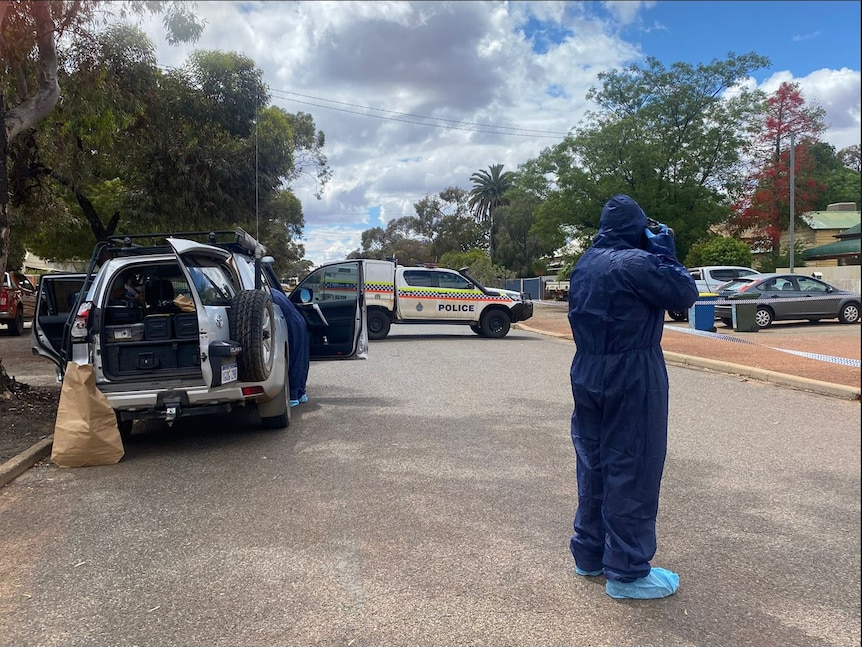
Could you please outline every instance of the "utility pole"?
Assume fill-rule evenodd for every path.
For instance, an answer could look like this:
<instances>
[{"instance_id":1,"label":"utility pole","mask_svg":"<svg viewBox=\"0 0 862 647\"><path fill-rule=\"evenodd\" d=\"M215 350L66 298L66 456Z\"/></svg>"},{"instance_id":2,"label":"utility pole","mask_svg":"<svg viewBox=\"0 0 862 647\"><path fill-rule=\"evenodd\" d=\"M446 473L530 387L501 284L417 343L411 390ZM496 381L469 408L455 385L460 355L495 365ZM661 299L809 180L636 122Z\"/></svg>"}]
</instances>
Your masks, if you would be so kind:
<instances>
[{"instance_id":1,"label":"utility pole","mask_svg":"<svg viewBox=\"0 0 862 647\"><path fill-rule=\"evenodd\" d=\"M790 147L789 162L790 166L789 177L789 199L790 211L789 234L789 267L790 273L794 273L794 265L795 243L794 239L795 221L795 134L790 133Z\"/></svg>"}]
</instances>

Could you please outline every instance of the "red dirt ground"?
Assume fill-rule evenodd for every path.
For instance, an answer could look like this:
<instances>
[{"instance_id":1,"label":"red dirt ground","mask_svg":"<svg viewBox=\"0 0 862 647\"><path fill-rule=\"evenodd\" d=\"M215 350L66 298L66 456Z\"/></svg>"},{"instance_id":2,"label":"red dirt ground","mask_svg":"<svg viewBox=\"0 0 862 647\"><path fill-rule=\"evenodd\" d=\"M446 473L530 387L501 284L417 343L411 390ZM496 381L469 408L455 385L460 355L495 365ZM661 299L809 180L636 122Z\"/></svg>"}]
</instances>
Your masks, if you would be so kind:
<instances>
[{"instance_id":1,"label":"red dirt ground","mask_svg":"<svg viewBox=\"0 0 862 647\"><path fill-rule=\"evenodd\" d=\"M778 349L799 351L828 356L859 360L862 355L862 326L824 321L814 324L807 322L780 322L755 333L736 332L717 321L716 333L752 343L742 343L683 332L690 329L687 323L675 323L668 319L662 342L663 351L717 360L827 382L860 388L860 368L796 356ZM534 317L523 323L526 327L571 338L565 304L553 305L535 304Z\"/></svg>"}]
</instances>

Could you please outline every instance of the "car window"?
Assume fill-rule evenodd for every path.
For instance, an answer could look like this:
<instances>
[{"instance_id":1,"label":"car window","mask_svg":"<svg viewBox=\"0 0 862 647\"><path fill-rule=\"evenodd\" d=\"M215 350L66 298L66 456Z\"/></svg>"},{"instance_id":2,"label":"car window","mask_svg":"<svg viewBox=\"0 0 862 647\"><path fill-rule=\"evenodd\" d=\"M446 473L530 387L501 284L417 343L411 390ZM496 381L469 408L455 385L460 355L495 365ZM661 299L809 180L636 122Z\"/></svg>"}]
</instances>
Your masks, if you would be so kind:
<instances>
[{"instance_id":1,"label":"car window","mask_svg":"<svg viewBox=\"0 0 862 647\"><path fill-rule=\"evenodd\" d=\"M14 273L15 280L20 288L31 292L35 292L36 288L27 277L27 276L21 273Z\"/></svg>"},{"instance_id":2,"label":"car window","mask_svg":"<svg viewBox=\"0 0 862 647\"><path fill-rule=\"evenodd\" d=\"M811 278L803 277L798 278L799 290L803 292L814 293L820 293L825 294L828 290L827 285Z\"/></svg>"},{"instance_id":3,"label":"car window","mask_svg":"<svg viewBox=\"0 0 862 647\"><path fill-rule=\"evenodd\" d=\"M788 291L795 290L794 284L791 279L777 278L774 282L774 286L772 289L780 291Z\"/></svg>"},{"instance_id":4,"label":"car window","mask_svg":"<svg viewBox=\"0 0 862 647\"><path fill-rule=\"evenodd\" d=\"M740 269L735 271L737 277L740 277L756 275L758 273L754 270L746 269Z\"/></svg>"},{"instance_id":5,"label":"car window","mask_svg":"<svg viewBox=\"0 0 862 647\"><path fill-rule=\"evenodd\" d=\"M51 280L41 294L41 301L39 307L40 316L54 316L67 315L72 309L83 283L83 277L66 279L58 278Z\"/></svg>"},{"instance_id":6,"label":"car window","mask_svg":"<svg viewBox=\"0 0 862 647\"><path fill-rule=\"evenodd\" d=\"M443 288L458 289L470 289L474 286L461 276L457 274L449 272L438 272L439 287Z\"/></svg>"},{"instance_id":7,"label":"car window","mask_svg":"<svg viewBox=\"0 0 862 647\"><path fill-rule=\"evenodd\" d=\"M405 284L416 287L437 287L436 274L438 273L424 270L405 270L404 275Z\"/></svg>"},{"instance_id":8,"label":"car window","mask_svg":"<svg viewBox=\"0 0 862 647\"><path fill-rule=\"evenodd\" d=\"M2 287L10 287L10 278L8 274L9 273L4 273L3 278Z\"/></svg>"},{"instance_id":9,"label":"car window","mask_svg":"<svg viewBox=\"0 0 862 647\"><path fill-rule=\"evenodd\" d=\"M237 292L231 273L226 267L209 258L190 256L185 256L184 261L203 305L230 305Z\"/></svg>"},{"instance_id":10,"label":"car window","mask_svg":"<svg viewBox=\"0 0 862 647\"><path fill-rule=\"evenodd\" d=\"M311 289L314 302L319 302L337 300L355 300L357 294L358 270L356 262L326 266L316 269L302 281L302 287Z\"/></svg>"},{"instance_id":11,"label":"car window","mask_svg":"<svg viewBox=\"0 0 862 647\"><path fill-rule=\"evenodd\" d=\"M735 278L735 271L732 269L715 269L710 272L713 279L722 282L726 282L734 278Z\"/></svg>"},{"instance_id":12,"label":"car window","mask_svg":"<svg viewBox=\"0 0 862 647\"><path fill-rule=\"evenodd\" d=\"M781 283L778 283L778 279L770 279L763 282L759 287L760 290L768 292L780 291L781 287Z\"/></svg>"},{"instance_id":13,"label":"car window","mask_svg":"<svg viewBox=\"0 0 862 647\"><path fill-rule=\"evenodd\" d=\"M732 292L739 291L751 285L752 281L744 279L736 279L728 282L721 286L722 292L726 292L730 291Z\"/></svg>"}]
</instances>

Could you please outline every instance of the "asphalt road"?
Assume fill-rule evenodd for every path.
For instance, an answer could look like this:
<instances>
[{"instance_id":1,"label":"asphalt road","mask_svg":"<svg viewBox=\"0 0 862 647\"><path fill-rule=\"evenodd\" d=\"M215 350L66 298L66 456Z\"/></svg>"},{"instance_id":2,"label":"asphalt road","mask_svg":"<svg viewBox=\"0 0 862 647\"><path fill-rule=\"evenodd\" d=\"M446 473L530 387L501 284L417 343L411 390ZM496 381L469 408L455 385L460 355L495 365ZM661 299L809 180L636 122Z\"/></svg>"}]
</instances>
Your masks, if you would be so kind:
<instances>
[{"instance_id":1,"label":"asphalt road","mask_svg":"<svg viewBox=\"0 0 862 647\"><path fill-rule=\"evenodd\" d=\"M567 546L576 499L573 452L569 438L571 342L515 329L503 340L483 340L460 326L395 326L389 339L372 343L369 360L312 364L308 403L294 410L291 428L277 432L256 430L254 415L189 420L170 429L157 423L138 430L118 465L72 469L38 465L0 491L0 645L860 645L860 404L719 374L672 367L670 441L658 523L659 551L653 563L681 573L680 592L660 602L615 601L604 594L603 579L574 576Z\"/></svg>"}]
</instances>

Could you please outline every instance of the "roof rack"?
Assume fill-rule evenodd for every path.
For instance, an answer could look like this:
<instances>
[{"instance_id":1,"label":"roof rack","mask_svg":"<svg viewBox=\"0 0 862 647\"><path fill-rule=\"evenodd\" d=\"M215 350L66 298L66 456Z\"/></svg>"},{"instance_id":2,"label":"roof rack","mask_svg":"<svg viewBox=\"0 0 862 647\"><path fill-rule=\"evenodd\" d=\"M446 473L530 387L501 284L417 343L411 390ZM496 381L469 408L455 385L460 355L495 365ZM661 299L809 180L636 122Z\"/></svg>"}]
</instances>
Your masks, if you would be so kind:
<instances>
[{"instance_id":1,"label":"roof rack","mask_svg":"<svg viewBox=\"0 0 862 647\"><path fill-rule=\"evenodd\" d=\"M168 238L178 238L193 239L205 237L204 243L232 252L252 255L255 260L255 288L261 289L261 261L267 249L253 237L239 227L234 230L180 232L116 235L107 237L106 240L97 242L93 250L82 289L78 292L69 317L64 327L64 341L61 353L61 371L65 370L65 363L71 356L71 340L70 329L77 313L94 279L96 268L113 258L158 253L172 253L172 247L166 242ZM232 236L232 240L224 240L223 236ZM148 239L151 244L139 244Z\"/></svg>"}]
</instances>

